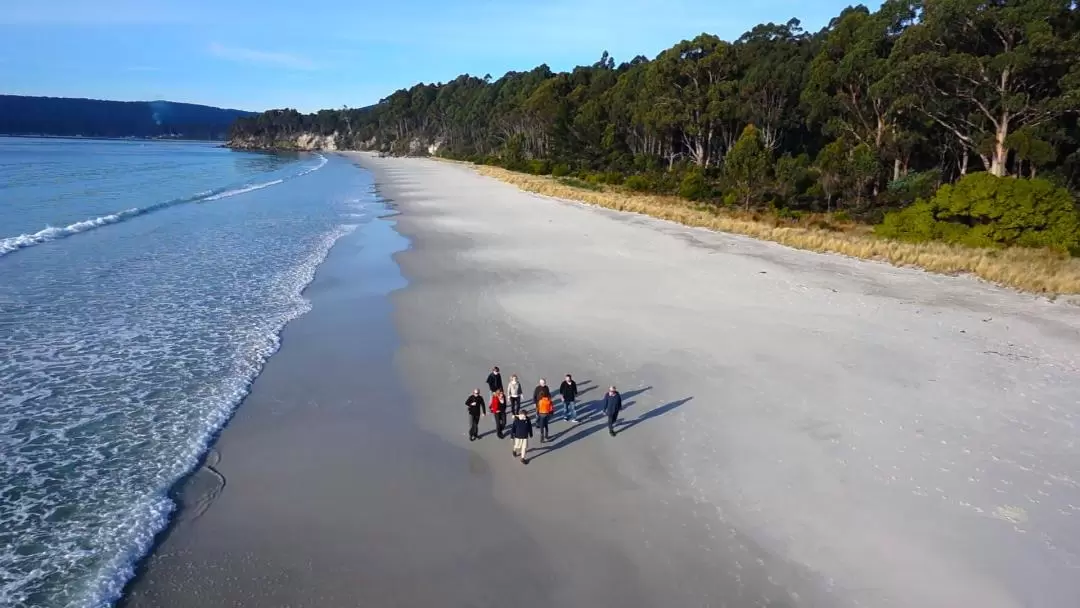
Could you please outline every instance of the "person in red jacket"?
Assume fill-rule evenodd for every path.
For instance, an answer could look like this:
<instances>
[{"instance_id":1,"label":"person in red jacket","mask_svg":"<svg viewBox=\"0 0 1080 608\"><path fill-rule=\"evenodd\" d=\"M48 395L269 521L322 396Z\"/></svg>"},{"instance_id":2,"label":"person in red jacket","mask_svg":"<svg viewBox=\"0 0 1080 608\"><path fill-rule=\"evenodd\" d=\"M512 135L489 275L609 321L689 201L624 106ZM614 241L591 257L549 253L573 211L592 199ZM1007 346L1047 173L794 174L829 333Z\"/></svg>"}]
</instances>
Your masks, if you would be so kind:
<instances>
[{"instance_id":1,"label":"person in red jacket","mask_svg":"<svg viewBox=\"0 0 1080 608\"><path fill-rule=\"evenodd\" d=\"M504 430L506 426L506 411L507 407L506 398L502 389L498 389L493 395L489 406L490 412L494 415L497 435L500 439L504 437Z\"/></svg>"}]
</instances>

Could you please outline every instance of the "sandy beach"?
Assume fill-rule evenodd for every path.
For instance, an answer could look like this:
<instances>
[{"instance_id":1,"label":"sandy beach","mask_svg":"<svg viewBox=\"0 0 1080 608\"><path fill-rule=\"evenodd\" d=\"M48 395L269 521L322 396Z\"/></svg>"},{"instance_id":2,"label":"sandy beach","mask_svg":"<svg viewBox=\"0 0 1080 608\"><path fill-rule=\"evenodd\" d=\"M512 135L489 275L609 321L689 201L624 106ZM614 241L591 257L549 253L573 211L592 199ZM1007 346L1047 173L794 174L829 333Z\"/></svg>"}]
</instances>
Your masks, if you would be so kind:
<instances>
[{"instance_id":1,"label":"sandy beach","mask_svg":"<svg viewBox=\"0 0 1080 608\"><path fill-rule=\"evenodd\" d=\"M465 165L356 153L349 156L375 174L377 187L401 215L369 224L338 242L307 292L313 311L293 322L208 462L182 489L185 508L124 599L127 606L741 606L1053 607L1072 605L1080 593L1080 486L1076 432L1080 402L1080 307L1002 290L979 282L818 254L532 195L477 175ZM572 372L582 389L580 423L554 422L550 444L534 442L527 467L511 457L510 441L496 439L490 415L481 422L482 440L467 441L464 399L495 364L520 376L528 394L540 376L555 385ZM618 385L626 403L618 436L611 437L594 409L609 384Z\"/></svg>"}]
</instances>

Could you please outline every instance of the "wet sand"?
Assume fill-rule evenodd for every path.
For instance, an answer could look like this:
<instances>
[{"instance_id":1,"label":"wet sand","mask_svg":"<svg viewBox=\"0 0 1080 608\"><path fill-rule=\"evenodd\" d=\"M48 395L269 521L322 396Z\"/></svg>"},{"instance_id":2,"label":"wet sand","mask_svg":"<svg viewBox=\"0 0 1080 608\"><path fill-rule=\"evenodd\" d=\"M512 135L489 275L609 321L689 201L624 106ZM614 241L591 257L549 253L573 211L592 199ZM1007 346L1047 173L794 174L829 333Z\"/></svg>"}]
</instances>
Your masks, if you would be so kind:
<instances>
[{"instance_id":1,"label":"wet sand","mask_svg":"<svg viewBox=\"0 0 1080 608\"><path fill-rule=\"evenodd\" d=\"M375 222L338 242L309 290L313 311L287 326L283 342L219 442L215 471L200 472L185 486L189 505L129 592L128 606L544 605L701 606L1068 606L1080 591L1075 572L1080 551L1080 486L1075 479L1080 309L1022 296L971 281L820 255L525 194L454 164L352 155L375 174L379 190L402 211L393 224ZM528 394L540 375L555 385L571 371L583 389L581 423L553 422L553 443L533 446L529 466L514 460L486 417L480 442L468 443L463 401L494 364L521 377ZM627 405L618 437L609 437L595 405L611 382L620 387Z\"/></svg>"},{"instance_id":2,"label":"wet sand","mask_svg":"<svg viewBox=\"0 0 1080 608\"><path fill-rule=\"evenodd\" d=\"M272 357L202 468L181 487L179 516L124 596L123 606L415 606L437 602L450 595L483 606L511 590L511 581L484 570L536 552L530 538L517 529L509 513L493 501L483 462L412 424L413 410L392 361L397 342L388 293L405 285L391 254L408 245L393 229L393 220L378 219L339 239L304 295L312 301L312 311L289 324L283 333L282 348ZM543 581L542 564L526 562Z\"/></svg>"}]
</instances>

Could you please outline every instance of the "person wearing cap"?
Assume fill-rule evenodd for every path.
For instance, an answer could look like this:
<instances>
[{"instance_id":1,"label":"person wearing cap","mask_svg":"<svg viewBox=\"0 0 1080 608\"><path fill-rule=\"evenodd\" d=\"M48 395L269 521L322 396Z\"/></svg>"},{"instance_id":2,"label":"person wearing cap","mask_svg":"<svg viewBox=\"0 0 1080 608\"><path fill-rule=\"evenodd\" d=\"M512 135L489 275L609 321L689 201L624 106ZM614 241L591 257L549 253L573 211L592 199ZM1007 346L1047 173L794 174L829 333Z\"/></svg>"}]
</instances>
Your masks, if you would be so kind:
<instances>
[{"instance_id":1,"label":"person wearing cap","mask_svg":"<svg viewBox=\"0 0 1080 608\"><path fill-rule=\"evenodd\" d=\"M478 426L480 417L487 415L484 411L484 400L480 395L480 389L475 389L466 401L466 403L470 424L468 433L470 442L479 439Z\"/></svg>"},{"instance_id":2,"label":"person wearing cap","mask_svg":"<svg viewBox=\"0 0 1080 608\"><path fill-rule=\"evenodd\" d=\"M503 384L500 372L499 367L495 366L489 374L486 380L487 385L493 396L498 391L503 389Z\"/></svg>"}]
</instances>

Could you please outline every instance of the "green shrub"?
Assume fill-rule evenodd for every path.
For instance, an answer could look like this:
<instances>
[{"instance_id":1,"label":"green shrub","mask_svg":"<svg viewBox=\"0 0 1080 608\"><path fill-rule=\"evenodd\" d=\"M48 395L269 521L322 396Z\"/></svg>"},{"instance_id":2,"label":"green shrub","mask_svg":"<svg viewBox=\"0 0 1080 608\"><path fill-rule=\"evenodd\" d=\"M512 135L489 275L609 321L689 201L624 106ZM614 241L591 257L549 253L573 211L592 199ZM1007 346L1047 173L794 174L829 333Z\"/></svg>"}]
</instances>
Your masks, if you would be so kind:
<instances>
[{"instance_id":1,"label":"green shrub","mask_svg":"<svg viewBox=\"0 0 1080 608\"><path fill-rule=\"evenodd\" d=\"M638 192L643 192L652 189L652 184L648 178L642 175L631 175L624 181L624 185L630 190Z\"/></svg>"},{"instance_id":2,"label":"green shrub","mask_svg":"<svg viewBox=\"0 0 1080 608\"><path fill-rule=\"evenodd\" d=\"M604 183L604 174L590 172L584 174L584 181L594 185L598 186Z\"/></svg>"},{"instance_id":3,"label":"green shrub","mask_svg":"<svg viewBox=\"0 0 1080 608\"><path fill-rule=\"evenodd\" d=\"M609 171L603 174L603 179L604 183L615 185L619 185L623 183L625 179L625 177L621 172L617 171Z\"/></svg>"},{"instance_id":4,"label":"green shrub","mask_svg":"<svg viewBox=\"0 0 1080 608\"><path fill-rule=\"evenodd\" d=\"M801 211L791 209L787 207L779 207L775 209L776 216L781 219L796 221L800 220L805 214Z\"/></svg>"},{"instance_id":5,"label":"green shrub","mask_svg":"<svg viewBox=\"0 0 1080 608\"><path fill-rule=\"evenodd\" d=\"M594 191L599 191L603 189L599 184L583 180L573 177L561 177L556 180L562 184L567 186Z\"/></svg>"},{"instance_id":6,"label":"green shrub","mask_svg":"<svg viewBox=\"0 0 1080 608\"><path fill-rule=\"evenodd\" d=\"M550 174L552 170L550 162L546 160L534 160L536 159L528 161L527 166L527 172L534 175L545 175Z\"/></svg>"},{"instance_id":7,"label":"green shrub","mask_svg":"<svg viewBox=\"0 0 1080 608\"><path fill-rule=\"evenodd\" d=\"M845 210L841 210L833 213L832 218L835 222L844 223L852 223L852 218L849 212Z\"/></svg>"},{"instance_id":8,"label":"green shrub","mask_svg":"<svg viewBox=\"0 0 1080 608\"><path fill-rule=\"evenodd\" d=\"M942 186L930 200L920 199L904 210L888 213L874 231L881 236L915 242L936 240L976 247L1014 246L1047 247L1076 254L1080 249L1080 213L1072 196L1067 190L1042 179L1022 179L994 176L988 173L974 173L964 177L954 184Z\"/></svg>"},{"instance_id":9,"label":"green shrub","mask_svg":"<svg viewBox=\"0 0 1080 608\"><path fill-rule=\"evenodd\" d=\"M570 166L564 163L561 163L554 166L551 171L551 175L555 177L563 177L569 175L571 171Z\"/></svg>"},{"instance_id":10,"label":"green shrub","mask_svg":"<svg viewBox=\"0 0 1080 608\"><path fill-rule=\"evenodd\" d=\"M911 173L899 179L889 182L884 192L882 192L880 202L889 207L903 207L911 204L920 198L925 199L932 197L935 191L940 186L940 170L929 170L923 172Z\"/></svg>"},{"instance_id":11,"label":"green shrub","mask_svg":"<svg viewBox=\"0 0 1080 608\"><path fill-rule=\"evenodd\" d=\"M705 179L704 174L698 170L692 170L685 175L680 183L678 191L679 196L686 199L694 201L702 200L709 197L711 193L709 186Z\"/></svg>"}]
</instances>

